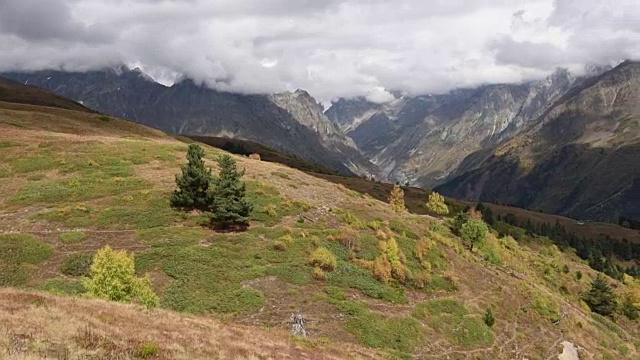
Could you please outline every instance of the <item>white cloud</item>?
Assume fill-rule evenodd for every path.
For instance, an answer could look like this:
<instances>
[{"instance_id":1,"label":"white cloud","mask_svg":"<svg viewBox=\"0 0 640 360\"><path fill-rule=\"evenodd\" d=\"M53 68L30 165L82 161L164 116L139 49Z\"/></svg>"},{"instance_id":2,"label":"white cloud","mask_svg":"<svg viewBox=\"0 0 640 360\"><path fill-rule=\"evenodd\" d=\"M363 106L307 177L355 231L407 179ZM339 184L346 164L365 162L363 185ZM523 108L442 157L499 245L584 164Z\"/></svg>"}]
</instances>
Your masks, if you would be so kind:
<instances>
[{"instance_id":1,"label":"white cloud","mask_svg":"<svg viewBox=\"0 0 640 360\"><path fill-rule=\"evenodd\" d=\"M343 96L364 96L378 102L390 99L390 91L401 91L415 94L441 92L457 87L499 82L517 82L544 76L556 67L580 68L588 63L611 63L626 58L640 58L640 4L635 0L532 0L528 1L492 0L188 0L1 0L0 10L0 70L34 70L46 68L87 70L124 63L139 66L155 78L167 84L183 75L218 89L242 92L272 92L305 88L322 102Z\"/></svg>"}]
</instances>

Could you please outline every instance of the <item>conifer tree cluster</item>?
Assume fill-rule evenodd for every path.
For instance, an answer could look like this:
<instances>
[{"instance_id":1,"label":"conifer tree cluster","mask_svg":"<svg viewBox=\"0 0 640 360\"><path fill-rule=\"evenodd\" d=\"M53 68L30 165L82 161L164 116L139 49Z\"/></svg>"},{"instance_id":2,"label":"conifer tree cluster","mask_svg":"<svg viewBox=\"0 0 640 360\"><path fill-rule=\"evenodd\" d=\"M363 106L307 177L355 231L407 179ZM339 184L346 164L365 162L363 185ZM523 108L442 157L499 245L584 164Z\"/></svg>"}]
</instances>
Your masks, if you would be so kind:
<instances>
[{"instance_id":1,"label":"conifer tree cluster","mask_svg":"<svg viewBox=\"0 0 640 360\"><path fill-rule=\"evenodd\" d=\"M181 167L182 173L176 176L177 189L172 194L171 203L173 207L188 211L193 210L198 210L209 215L212 226L223 228L236 227L244 227L248 225L249 216L253 208L252 204L246 199L246 184L241 181L244 171L239 171L235 162L230 155L222 155L218 157L219 172L218 177L213 178L210 167L206 167L203 159L204 151L200 145L190 143L187 154L188 163Z\"/></svg>"}]
</instances>

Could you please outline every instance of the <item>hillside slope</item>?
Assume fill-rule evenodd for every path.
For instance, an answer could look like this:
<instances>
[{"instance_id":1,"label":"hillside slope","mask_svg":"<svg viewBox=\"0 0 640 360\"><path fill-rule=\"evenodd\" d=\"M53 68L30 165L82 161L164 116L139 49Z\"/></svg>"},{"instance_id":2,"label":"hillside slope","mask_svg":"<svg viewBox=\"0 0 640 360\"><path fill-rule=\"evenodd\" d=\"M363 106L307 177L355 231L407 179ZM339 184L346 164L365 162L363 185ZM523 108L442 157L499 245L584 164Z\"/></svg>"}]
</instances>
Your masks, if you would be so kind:
<instances>
[{"instance_id":1,"label":"hillside slope","mask_svg":"<svg viewBox=\"0 0 640 360\"><path fill-rule=\"evenodd\" d=\"M638 357L638 324L619 316L613 320L592 313L581 304L579 298L597 274L571 252L561 252L545 238L525 238L521 244L510 237L491 233L485 244L470 252L438 217L392 212L387 203L286 166L234 156L246 173L248 196L255 205L248 231L237 233L219 233L202 225L208 222L199 214L177 212L167 203L188 145L163 133L130 122L89 113L27 105L0 103L0 147L0 286L22 287L75 296L84 294L81 277L87 270L81 265L105 244L135 253L137 272L148 275L164 309L195 314L188 317L162 312L159 318L136 309L78 301L73 315L64 315L74 301L5 290L0 293L0 318L21 330L13 339L8 331L3 341L15 341L22 353L10 355L17 359L42 357L40 350L59 346L89 351L123 350L125 359L134 357L130 352L141 341L157 342L162 353L207 356L207 348L218 349L215 338L201 347L191 338L178 338L173 348L174 332L162 332L175 321L178 330L188 326L204 333L217 326L207 318L219 317L231 325L220 330L223 341L229 332L238 338L226 357L251 357L251 350L245 350L246 330L255 328L256 344L267 354L313 358L331 357L338 348L366 358L370 351L357 351L357 346L376 348L383 354L394 358L503 359L557 358L564 340L576 345L584 359L633 359ZM275 328L276 337L284 336L292 312L298 311L308 318L309 340L301 340L303 349L280 342L269 348L272 339L263 327ZM376 277L371 267L385 255L393 239L398 246L393 252L403 266L404 277ZM337 258L335 269L319 277L309 263L309 255L322 246ZM72 317L71 327L62 331L55 327L56 314ZM491 329L482 320L483 313L491 306L498 321ZM634 287L609 278L619 295ZM209 165L221 150L204 146ZM150 316L149 330L135 331ZM112 333L115 345L103 340ZM82 322L88 330L76 328ZM50 306L54 315L44 312Z\"/></svg>"},{"instance_id":2,"label":"hillside slope","mask_svg":"<svg viewBox=\"0 0 640 360\"><path fill-rule=\"evenodd\" d=\"M55 107L72 110L90 112L89 109L76 102L33 86L29 86L4 78L0 77L0 101L12 103L19 103L43 106Z\"/></svg>"},{"instance_id":3,"label":"hillside slope","mask_svg":"<svg viewBox=\"0 0 640 360\"><path fill-rule=\"evenodd\" d=\"M640 218L640 125L640 62L626 62L600 76L589 80L568 92L518 136L495 147L483 150L471 156L462 164L457 177L437 188L448 195L464 199L506 203L522 207L579 218L615 222L621 215L635 220ZM470 171L465 162L483 160L478 168Z\"/></svg>"},{"instance_id":4,"label":"hillside slope","mask_svg":"<svg viewBox=\"0 0 640 360\"><path fill-rule=\"evenodd\" d=\"M309 95L300 97L284 94L279 96L235 94L217 91L195 83L186 79L169 87L159 84L137 69L131 70L124 67L83 73L73 73L54 71L44 71L33 73L7 73L2 75L17 81L50 90L59 95L73 99L92 109L176 134L228 137L257 142L304 159L318 163L344 174L375 174L374 168L357 150L353 143L323 115L322 110ZM276 101L287 97L289 101Z\"/></svg>"},{"instance_id":5,"label":"hillside slope","mask_svg":"<svg viewBox=\"0 0 640 360\"><path fill-rule=\"evenodd\" d=\"M227 359L372 359L383 358L373 351L346 344L330 344L313 341L297 341L282 330L265 329L243 325L225 324L215 319L159 310L147 311L140 307L109 302L56 296L49 294L6 289L0 289L0 357L4 359L134 359L144 358L168 360Z\"/></svg>"}]
</instances>

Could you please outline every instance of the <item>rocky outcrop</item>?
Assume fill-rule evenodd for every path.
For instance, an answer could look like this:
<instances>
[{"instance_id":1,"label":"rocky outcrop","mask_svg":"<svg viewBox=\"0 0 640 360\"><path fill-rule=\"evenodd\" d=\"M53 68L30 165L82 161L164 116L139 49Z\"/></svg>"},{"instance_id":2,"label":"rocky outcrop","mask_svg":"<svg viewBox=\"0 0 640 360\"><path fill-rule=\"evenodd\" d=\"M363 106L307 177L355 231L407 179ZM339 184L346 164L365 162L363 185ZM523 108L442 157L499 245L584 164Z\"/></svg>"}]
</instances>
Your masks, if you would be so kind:
<instances>
[{"instance_id":1,"label":"rocky outcrop","mask_svg":"<svg viewBox=\"0 0 640 360\"><path fill-rule=\"evenodd\" d=\"M628 61L601 75L586 79L564 94L537 118L528 122L522 131L512 138L495 145L471 156L477 164L462 171L458 170L459 175L437 189L448 195L469 200L508 203L520 207L537 209L547 212L587 219L614 221L620 216L636 219L640 217L640 174L640 120L640 63Z\"/></svg>"},{"instance_id":2,"label":"rocky outcrop","mask_svg":"<svg viewBox=\"0 0 640 360\"><path fill-rule=\"evenodd\" d=\"M527 122L540 116L548 107L574 85L577 79L566 70L558 70L544 80L519 85L507 84L488 85L475 89L460 89L441 95L410 97L402 97L391 103L383 105L371 104L362 99L338 100L326 112L331 119L342 127L355 142L362 153L380 167L382 175L388 180L428 187L442 183L457 169L468 155L512 137L519 133ZM473 169L480 162L469 159L465 164L467 170Z\"/></svg>"}]
</instances>

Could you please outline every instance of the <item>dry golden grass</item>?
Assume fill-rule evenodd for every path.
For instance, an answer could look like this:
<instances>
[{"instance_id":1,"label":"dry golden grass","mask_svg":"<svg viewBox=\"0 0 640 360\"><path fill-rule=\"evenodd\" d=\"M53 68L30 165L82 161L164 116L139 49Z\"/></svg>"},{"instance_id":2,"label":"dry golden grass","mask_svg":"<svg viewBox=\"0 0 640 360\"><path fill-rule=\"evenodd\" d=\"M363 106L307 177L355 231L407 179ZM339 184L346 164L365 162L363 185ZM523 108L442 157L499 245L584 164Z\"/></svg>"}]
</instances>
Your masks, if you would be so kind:
<instances>
[{"instance_id":1,"label":"dry golden grass","mask_svg":"<svg viewBox=\"0 0 640 360\"><path fill-rule=\"evenodd\" d=\"M374 352L348 344L331 344L310 340L294 339L286 331L265 329L237 325L223 324L212 318L198 317L161 310L147 311L140 307L95 300L58 297L42 293L25 292L11 289L0 289L0 359L129 359L140 358L144 348L158 348L147 358L156 359L356 359L375 359L381 357Z\"/></svg>"}]
</instances>

